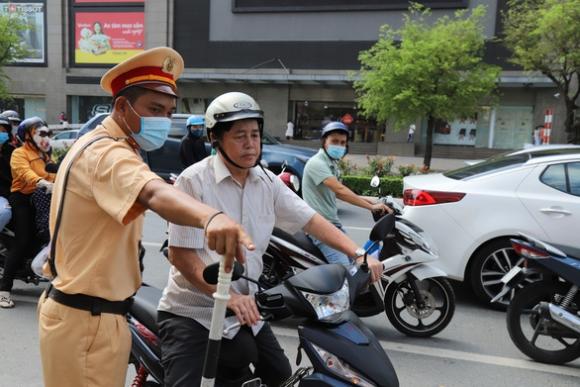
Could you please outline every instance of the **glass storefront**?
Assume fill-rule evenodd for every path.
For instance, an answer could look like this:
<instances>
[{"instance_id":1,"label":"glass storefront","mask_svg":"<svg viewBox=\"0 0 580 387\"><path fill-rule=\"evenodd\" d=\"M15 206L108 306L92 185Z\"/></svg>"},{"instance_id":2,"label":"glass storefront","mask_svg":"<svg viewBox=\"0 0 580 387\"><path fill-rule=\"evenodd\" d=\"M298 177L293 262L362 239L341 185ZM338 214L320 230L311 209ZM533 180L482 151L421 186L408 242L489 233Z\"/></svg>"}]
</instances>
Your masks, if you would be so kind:
<instances>
[{"instance_id":1,"label":"glass storefront","mask_svg":"<svg viewBox=\"0 0 580 387\"><path fill-rule=\"evenodd\" d=\"M522 148L524 144L532 142L533 130L533 106L503 106L497 108L496 119L493 142L493 148L500 149L515 149Z\"/></svg>"},{"instance_id":2,"label":"glass storefront","mask_svg":"<svg viewBox=\"0 0 580 387\"><path fill-rule=\"evenodd\" d=\"M69 96L69 105L71 108L71 123L84 123L97 114L110 112L112 107L111 105L112 101L112 97L96 96Z\"/></svg>"},{"instance_id":3,"label":"glass storefront","mask_svg":"<svg viewBox=\"0 0 580 387\"><path fill-rule=\"evenodd\" d=\"M327 102L305 101L292 101L294 114L295 130L294 137L298 139L320 139L321 128L328 123L334 121L340 121L347 125L351 132L351 139L355 142L367 142L371 143L379 141L382 130L377 129L377 125L375 121L359 116L358 111L352 102Z\"/></svg>"},{"instance_id":4,"label":"glass storefront","mask_svg":"<svg viewBox=\"0 0 580 387\"><path fill-rule=\"evenodd\" d=\"M470 146L478 148L509 149L518 149L532 141L533 121L533 106L501 106L496 108L484 107L472 119L456 120L449 122L441 122L436 125L433 139L434 145L447 145ZM425 120L422 126L426 128L427 124Z\"/></svg>"},{"instance_id":5,"label":"glass storefront","mask_svg":"<svg viewBox=\"0 0 580 387\"><path fill-rule=\"evenodd\" d=\"M52 117L47 117L46 106L44 98L34 97L26 97L22 98L13 98L8 100L4 100L0 101L0 112L6 110L13 110L19 113L21 118L27 118L36 116L49 121Z\"/></svg>"}]
</instances>

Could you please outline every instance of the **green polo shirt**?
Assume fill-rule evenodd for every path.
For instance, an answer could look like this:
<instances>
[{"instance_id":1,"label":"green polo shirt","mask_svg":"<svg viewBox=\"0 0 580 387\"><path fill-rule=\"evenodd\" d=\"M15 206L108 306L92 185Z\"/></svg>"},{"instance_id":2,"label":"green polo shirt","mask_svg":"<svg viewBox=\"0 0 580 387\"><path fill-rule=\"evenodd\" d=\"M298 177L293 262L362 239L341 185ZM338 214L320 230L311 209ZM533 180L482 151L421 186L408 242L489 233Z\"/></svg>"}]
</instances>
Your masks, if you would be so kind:
<instances>
[{"instance_id":1,"label":"green polo shirt","mask_svg":"<svg viewBox=\"0 0 580 387\"><path fill-rule=\"evenodd\" d=\"M323 184L323 181L331 177L339 178L340 173L336 162L329 158L322 148L318 153L309 159L305 166L302 182L302 192L304 201L318 213L335 225L341 225L336 204L336 194L330 189Z\"/></svg>"}]
</instances>

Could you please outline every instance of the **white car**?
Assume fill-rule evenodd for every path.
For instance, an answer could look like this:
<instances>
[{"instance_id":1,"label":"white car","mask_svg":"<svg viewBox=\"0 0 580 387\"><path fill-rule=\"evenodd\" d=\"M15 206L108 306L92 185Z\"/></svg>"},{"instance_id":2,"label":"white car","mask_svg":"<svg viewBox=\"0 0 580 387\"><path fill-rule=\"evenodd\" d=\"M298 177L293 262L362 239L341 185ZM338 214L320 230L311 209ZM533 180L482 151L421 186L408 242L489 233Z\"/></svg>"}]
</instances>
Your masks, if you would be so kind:
<instances>
[{"instance_id":1,"label":"white car","mask_svg":"<svg viewBox=\"0 0 580 387\"><path fill-rule=\"evenodd\" d=\"M53 149L65 149L71 147L77 139L79 134L79 130L66 130L58 132L51 138L50 142Z\"/></svg>"},{"instance_id":2,"label":"white car","mask_svg":"<svg viewBox=\"0 0 580 387\"><path fill-rule=\"evenodd\" d=\"M452 279L469 282L479 300L489 303L502 287L501 278L519 259L511 247L510 239L523 232L560 247L566 252L580 258L580 146L562 145L536 147L495 156L479 163L441 174L409 176L404 179L404 205L403 216L423 229L434 239L440 254L439 264ZM502 300L505 307L510 298Z\"/></svg>"}]
</instances>

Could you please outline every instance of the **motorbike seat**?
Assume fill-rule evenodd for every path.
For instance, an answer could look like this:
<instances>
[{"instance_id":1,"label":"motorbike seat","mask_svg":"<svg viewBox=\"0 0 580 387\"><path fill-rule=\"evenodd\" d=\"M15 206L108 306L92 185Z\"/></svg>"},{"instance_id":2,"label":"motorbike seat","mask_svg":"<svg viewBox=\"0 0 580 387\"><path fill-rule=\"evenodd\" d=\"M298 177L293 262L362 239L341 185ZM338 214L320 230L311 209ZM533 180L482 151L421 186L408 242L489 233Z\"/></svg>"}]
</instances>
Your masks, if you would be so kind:
<instances>
[{"instance_id":1,"label":"motorbike seat","mask_svg":"<svg viewBox=\"0 0 580 387\"><path fill-rule=\"evenodd\" d=\"M326 262L326 258L318 248L314 244L303 231L299 231L292 235L278 228L274 228L272 235L280 238L299 247L309 253Z\"/></svg>"},{"instance_id":2,"label":"motorbike seat","mask_svg":"<svg viewBox=\"0 0 580 387\"><path fill-rule=\"evenodd\" d=\"M157 318L157 308L162 295L162 290L148 285L142 285L134 297L134 301L130 309L130 314L155 334L158 335Z\"/></svg>"}]
</instances>

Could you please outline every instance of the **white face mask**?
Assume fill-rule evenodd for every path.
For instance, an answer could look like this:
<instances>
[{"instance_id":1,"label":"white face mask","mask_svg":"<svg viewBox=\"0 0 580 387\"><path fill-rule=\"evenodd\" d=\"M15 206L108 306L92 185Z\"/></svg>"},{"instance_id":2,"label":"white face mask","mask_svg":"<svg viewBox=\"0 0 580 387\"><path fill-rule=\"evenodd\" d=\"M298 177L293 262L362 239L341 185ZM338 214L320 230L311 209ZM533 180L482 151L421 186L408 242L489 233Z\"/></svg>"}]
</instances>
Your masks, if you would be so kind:
<instances>
[{"instance_id":1,"label":"white face mask","mask_svg":"<svg viewBox=\"0 0 580 387\"><path fill-rule=\"evenodd\" d=\"M50 137L46 135L47 136L42 136L41 137L40 132L48 133L48 130L42 130L47 128L39 128L33 136L33 140L34 142L40 150L44 152L48 152L49 151L51 147L50 142Z\"/></svg>"}]
</instances>

